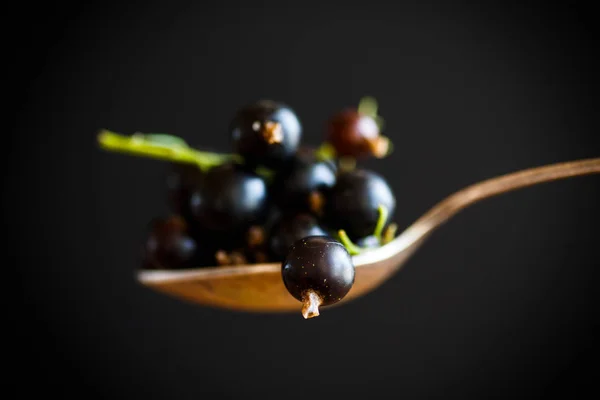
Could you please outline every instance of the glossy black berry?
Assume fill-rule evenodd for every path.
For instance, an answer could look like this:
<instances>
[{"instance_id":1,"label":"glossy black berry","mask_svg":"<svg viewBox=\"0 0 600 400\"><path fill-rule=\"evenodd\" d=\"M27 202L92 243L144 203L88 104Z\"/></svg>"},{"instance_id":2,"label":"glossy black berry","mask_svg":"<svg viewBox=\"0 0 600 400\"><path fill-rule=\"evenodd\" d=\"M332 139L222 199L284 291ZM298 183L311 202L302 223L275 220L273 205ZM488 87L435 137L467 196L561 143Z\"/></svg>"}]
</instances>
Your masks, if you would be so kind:
<instances>
[{"instance_id":1,"label":"glossy black berry","mask_svg":"<svg viewBox=\"0 0 600 400\"><path fill-rule=\"evenodd\" d=\"M276 168L287 162L293 155L299 146L302 133L302 128L299 120L294 111L286 105L272 101L262 100L239 109L230 124L229 130L231 137L234 152L242 156L247 163L252 166L261 165L272 168Z\"/></svg>"},{"instance_id":2,"label":"glossy black berry","mask_svg":"<svg viewBox=\"0 0 600 400\"><path fill-rule=\"evenodd\" d=\"M147 269L179 269L196 267L199 260L199 252L197 243L189 232L187 224L184 219L178 216L173 216L168 218L153 220L150 231L143 248L143 259L142 268Z\"/></svg>"},{"instance_id":3,"label":"glossy black berry","mask_svg":"<svg viewBox=\"0 0 600 400\"><path fill-rule=\"evenodd\" d=\"M363 159L371 156L382 157L388 153L389 147L389 140L380 134L380 130L376 120L370 116L361 114L357 109L346 109L334 115L327 124L327 139L336 151L337 155Z\"/></svg>"},{"instance_id":4,"label":"glossy black berry","mask_svg":"<svg viewBox=\"0 0 600 400\"><path fill-rule=\"evenodd\" d=\"M282 277L286 288L292 296L303 303L302 313L305 318L309 318L319 315L319 306L325 306L337 303L343 299L353 286L355 277L355 270L351 256L341 243L328 237L318 236L311 236L296 241L290 248L282 265Z\"/></svg>"},{"instance_id":5,"label":"glossy black berry","mask_svg":"<svg viewBox=\"0 0 600 400\"><path fill-rule=\"evenodd\" d=\"M190 199L190 207L192 216L199 226L207 230L226 232L234 234L243 230L254 224L260 224L266 216L268 211L268 200L267 185L264 179L255 173L235 163L226 163L209 170L204 177L199 188L194 191Z\"/></svg>"},{"instance_id":6,"label":"glossy black berry","mask_svg":"<svg viewBox=\"0 0 600 400\"><path fill-rule=\"evenodd\" d=\"M291 246L297 241L305 237L312 236L330 236L319 224L317 219L310 214L304 213L295 215L286 215L279 220L272 229L270 236L270 249L272 254L279 260L283 260Z\"/></svg>"},{"instance_id":7,"label":"glossy black berry","mask_svg":"<svg viewBox=\"0 0 600 400\"><path fill-rule=\"evenodd\" d=\"M361 248L370 248L368 249L376 248L381 246L380 239L377 237L373 235L369 235L369 236L364 237L356 241L356 245L360 247Z\"/></svg>"},{"instance_id":8,"label":"glossy black berry","mask_svg":"<svg viewBox=\"0 0 600 400\"><path fill-rule=\"evenodd\" d=\"M168 197L168 205L173 213L189 218L191 214L190 209L190 199L193 192L198 188L203 177L203 174L199 167L193 164L181 163L172 163L170 172L166 182Z\"/></svg>"},{"instance_id":9,"label":"glossy black berry","mask_svg":"<svg viewBox=\"0 0 600 400\"><path fill-rule=\"evenodd\" d=\"M324 193L336 183L336 170L329 161L321 161L316 158L314 154L308 153L298 153L293 159L288 167L277 174L273 187L273 192L275 200L280 208L285 211L304 212L310 211L320 216L322 206Z\"/></svg>"},{"instance_id":10,"label":"glossy black berry","mask_svg":"<svg viewBox=\"0 0 600 400\"><path fill-rule=\"evenodd\" d=\"M388 214L384 223L388 223L392 217L396 206L396 199L386 180L378 174L372 171L361 169L357 169L350 171L346 171L339 174L335 186L329 191L325 201L325 217L329 226L337 230L343 228L352 239L362 238L373 234L378 221L380 205L387 209Z\"/></svg>"},{"instance_id":11,"label":"glossy black berry","mask_svg":"<svg viewBox=\"0 0 600 400\"><path fill-rule=\"evenodd\" d=\"M328 157L324 158L320 153L320 149L315 148L311 146L305 145L300 145L296 153L296 157L307 160L313 160L319 158L323 162L328 165L336 173L338 169L338 159Z\"/></svg>"}]
</instances>

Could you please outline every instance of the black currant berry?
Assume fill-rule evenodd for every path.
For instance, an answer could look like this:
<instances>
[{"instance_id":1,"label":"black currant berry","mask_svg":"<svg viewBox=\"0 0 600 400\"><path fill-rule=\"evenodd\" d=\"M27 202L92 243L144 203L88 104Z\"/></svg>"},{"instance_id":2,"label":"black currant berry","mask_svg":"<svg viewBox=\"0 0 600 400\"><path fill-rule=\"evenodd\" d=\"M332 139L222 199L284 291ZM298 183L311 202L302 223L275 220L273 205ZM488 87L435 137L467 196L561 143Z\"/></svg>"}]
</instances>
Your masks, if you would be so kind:
<instances>
[{"instance_id":1,"label":"black currant berry","mask_svg":"<svg viewBox=\"0 0 600 400\"><path fill-rule=\"evenodd\" d=\"M385 224L389 222L395 210L396 204L395 196L385 179L376 173L368 170L360 169L346 171L339 174L335 186L329 191L325 201L325 216L328 225L335 229L344 229L351 239L362 238L373 234L379 218L379 206L385 207L388 213Z\"/></svg>"},{"instance_id":2,"label":"black currant berry","mask_svg":"<svg viewBox=\"0 0 600 400\"><path fill-rule=\"evenodd\" d=\"M302 133L302 128L299 120L294 111L285 105L272 101L262 100L239 109L230 124L229 129L233 145L234 152L242 156L247 164L253 166L262 165L272 168L276 168L287 162L296 151L299 145Z\"/></svg>"},{"instance_id":3,"label":"black currant berry","mask_svg":"<svg viewBox=\"0 0 600 400\"><path fill-rule=\"evenodd\" d=\"M232 234L245 229L254 224L260 224L266 216L268 211L268 200L267 185L264 179L255 173L235 163L225 163L209 170L204 177L199 188L194 191L190 198L190 206L192 216L199 226L206 230L225 232Z\"/></svg>"},{"instance_id":4,"label":"black currant berry","mask_svg":"<svg viewBox=\"0 0 600 400\"><path fill-rule=\"evenodd\" d=\"M333 146L338 156L345 156L359 159L363 159L373 156L380 158L386 156L389 150L389 140L380 134L380 130L376 120L370 116L361 114L357 109L348 109L335 114L328 123L327 130L327 141Z\"/></svg>"},{"instance_id":5,"label":"black currant berry","mask_svg":"<svg viewBox=\"0 0 600 400\"><path fill-rule=\"evenodd\" d=\"M171 210L175 214L181 215L186 219L190 217L190 199L192 194L199 186L203 176L202 171L195 164L179 163L172 163L170 172L167 178L168 204Z\"/></svg>"},{"instance_id":6,"label":"black currant berry","mask_svg":"<svg viewBox=\"0 0 600 400\"><path fill-rule=\"evenodd\" d=\"M198 246L196 242L189 232L187 224L184 219L178 216L173 216L168 218L160 219L153 221L149 235L144 245L143 252L143 260L142 267L145 269L179 269L196 267L199 260L199 253Z\"/></svg>"},{"instance_id":7,"label":"black currant berry","mask_svg":"<svg viewBox=\"0 0 600 400\"><path fill-rule=\"evenodd\" d=\"M296 152L296 157L307 160L313 160L318 159L329 166L333 171L337 173L338 167L338 160L335 159L334 155L326 155L321 153L322 149L315 148L311 146L305 145L300 145Z\"/></svg>"},{"instance_id":8,"label":"black currant berry","mask_svg":"<svg viewBox=\"0 0 600 400\"><path fill-rule=\"evenodd\" d=\"M320 216L322 209L324 193L336 183L336 170L329 161L321 161L316 158L314 154L308 153L298 153L293 159L289 167L277 174L273 187L273 193L275 200L280 208L285 211L302 212L312 212Z\"/></svg>"},{"instance_id":9,"label":"black currant berry","mask_svg":"<svg viewBox=\"0 0 600 400\"><path fill-rule=\"evenodd\" d=\"M356 245L361 248L370 248L368 249L376 248L381 246L380 239L374 235L370 235L365 237L364 237L356 241Z\"/></svg>"},{"instance_id":10,"label":"black currant berry","mask_svg":"<svg viewBox=\"0 0 600 400\"><path fill-rule=\"evenodd\" d=\"M334 304L342 300L353 286L355 277L355 270L351 256L341 243L328 237L320 236L311 236L296 241L290 248L282 265L282 278L287 289L292 296L303 303L302 312L304 318L311 318L319 315L319 307Z\"/></svg>"},{"instance_id":11,"label":"black currant berry","mask_svg":"<svg viewBox=\"0 0 600 400\"><path fill-rule=\"evenodd\" d=\"M268 215L266 219L264 224L262 226L268 236L274 227L284 215L279 208L275 205L271 204L271 206L268 211Z\"/></svg>"},{"instance_id":12,"label":"black currant berry","mask_svg":"<svg viewBox=\"0 0 600 400\"><path fill-rule=\"evenodd\" d=\"M270 237L270 248L271 252L278 260L282 260L291 246L297 241L305 237L312 236L330 236L319 224L315 217L306 213L295 215L286 215L280 219L276 225L272 229Z\"/></svg>"}]
</instances>

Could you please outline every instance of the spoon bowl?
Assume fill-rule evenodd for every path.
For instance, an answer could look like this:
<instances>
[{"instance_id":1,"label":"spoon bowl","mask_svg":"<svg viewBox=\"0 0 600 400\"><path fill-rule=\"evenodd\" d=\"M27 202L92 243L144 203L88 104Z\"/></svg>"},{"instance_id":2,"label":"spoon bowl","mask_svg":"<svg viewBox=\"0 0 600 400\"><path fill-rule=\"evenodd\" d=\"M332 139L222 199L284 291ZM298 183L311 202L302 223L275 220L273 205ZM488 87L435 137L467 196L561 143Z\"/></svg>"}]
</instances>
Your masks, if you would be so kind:
<instances>
[{"instance_id":1,"label":"spoon bowl","mask_svg":"<svg viewBox=\"0 0 600 400\"><path fill-rule=\"evenodd\" d=\"M437 228L466 207L484 199L521 188L565 178L600 173L600 157L532 168L489 179L469 186L449 196L433 207L394 239L385 245L362 253L353 257L356 272L354 285L346 297L336 304L327 308L343 304L365 295L378 287L398 271L410 257ZM206 267L182 270L142 270L137 272L137 278L140 283L157 291L203 306L250 312L298 312L302 304L289 294L282 281L280 262L222 267Z\"/></svg>"}]
</instances>

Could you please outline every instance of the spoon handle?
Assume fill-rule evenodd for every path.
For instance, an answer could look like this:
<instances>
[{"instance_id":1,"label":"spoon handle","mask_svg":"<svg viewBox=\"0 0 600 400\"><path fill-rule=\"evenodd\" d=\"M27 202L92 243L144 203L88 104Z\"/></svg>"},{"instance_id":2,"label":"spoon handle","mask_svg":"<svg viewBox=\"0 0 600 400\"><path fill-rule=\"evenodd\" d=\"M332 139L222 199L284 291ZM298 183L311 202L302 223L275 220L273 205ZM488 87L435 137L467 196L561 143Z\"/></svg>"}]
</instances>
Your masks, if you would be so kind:
<instances>
[{"instance_id":1,"label":"spoon handle","mask_svg":"<svg viewBox=\"0 0 600 400\"><path fill-rule=\"evenodd\" d=\"M547 182L572 177L600 173L600 158L591 158L536 167L492 178L469 186L447 197L432 208L402 233L398 239L403 243L405 247L410 247L423 239L434 230L460 211L468 206L484 199L515 190Z\"/></svg>"}]
</instances>

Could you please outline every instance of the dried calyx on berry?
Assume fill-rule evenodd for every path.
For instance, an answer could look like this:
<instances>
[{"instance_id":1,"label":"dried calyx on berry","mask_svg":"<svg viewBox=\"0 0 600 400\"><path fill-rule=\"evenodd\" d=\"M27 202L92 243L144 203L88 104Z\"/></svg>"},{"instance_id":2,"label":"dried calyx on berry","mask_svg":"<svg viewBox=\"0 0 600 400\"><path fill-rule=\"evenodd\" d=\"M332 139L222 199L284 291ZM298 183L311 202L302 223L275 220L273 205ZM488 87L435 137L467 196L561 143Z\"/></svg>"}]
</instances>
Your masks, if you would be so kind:
<instances>
[{"instance_id":1,"label":"dried calyx on berry","mask_svg":"<svg viewBox=\"0 0 600 400\"><path fill-rule=\"evenodd\" d=\"M248 165L255 166L261 165L270 168L279 168L290 160L295 153L300 143L302 134L302 126L295 112L288 106L281 103L269 100L262 100L242 107L238 110L230 123L229 131L234 152L240 155Z\"/></svg>"},{"instance_id":2,"label":"dried calyx on berry","mask_svg":"<svg viewBox=\"0 0 600 400\"><path fill-rule=\"evenodd\" d=\"M278 207L285 212L310 212L317 216L322 216L323 212L324 198L327 192L335 185L337 169L328 161L318 159L314 153L310 152L299 152L292 159L288 165L279 172L274 179L271 190L273 195L274 200Z\"/></svg>"}]
</instances>

